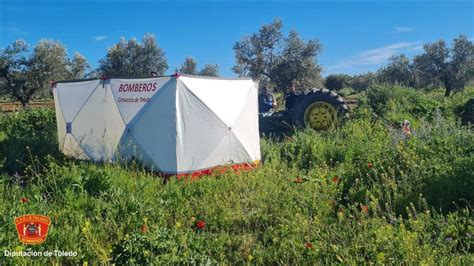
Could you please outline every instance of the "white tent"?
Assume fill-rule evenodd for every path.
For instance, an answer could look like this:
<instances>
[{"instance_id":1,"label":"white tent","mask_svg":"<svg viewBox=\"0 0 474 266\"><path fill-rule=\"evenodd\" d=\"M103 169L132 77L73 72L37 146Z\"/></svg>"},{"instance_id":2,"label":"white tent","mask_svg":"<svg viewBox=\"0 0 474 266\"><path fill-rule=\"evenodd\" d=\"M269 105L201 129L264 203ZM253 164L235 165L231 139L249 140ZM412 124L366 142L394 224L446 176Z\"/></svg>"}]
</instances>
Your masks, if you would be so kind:
<instances>
[{"instance_id":1,"label":"white tent","mask_svg":"<svg viewBox=\"0 0 474 266\"><path fill-rule=\"evenodd\" d=\"M134 158L139 160L146 166L156 171L167 174L179 174L196 172L227 164L255 164L260 160L257 96L257 84L250 79L236 79L210 78L182 75L174 75L170 77L164 77L137 79L110 79L73 82L57 82L53 88L58 130L59 149L65 154L80 159L110 162Z\"/></svg>"}]
</instances>

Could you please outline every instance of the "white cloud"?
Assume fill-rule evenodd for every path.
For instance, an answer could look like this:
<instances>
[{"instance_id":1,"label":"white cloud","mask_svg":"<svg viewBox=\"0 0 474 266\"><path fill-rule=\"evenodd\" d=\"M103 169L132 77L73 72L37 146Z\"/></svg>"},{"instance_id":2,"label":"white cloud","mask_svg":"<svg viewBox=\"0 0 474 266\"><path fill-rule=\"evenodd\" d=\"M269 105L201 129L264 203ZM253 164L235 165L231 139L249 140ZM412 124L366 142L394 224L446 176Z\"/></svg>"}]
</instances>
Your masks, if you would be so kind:
<instances>
[{"instance_id":1,"label":"white cloud","mask_svg":"<svg viewBox=\"0 0 474 266\"><path fill-rule=\"evenodd\" d=\"M334 65L328 67L328 69L343 68L351 68L357 66L367 66L378 65L386 62L391 56L399 54L403 52L412 51L416 51L420 49L420 42L401 42L382 47L363 51L340 62Z\"/></svg>"},{"instance_id":2,"label":"white cloud","mask_svg":"<svg viewBox=\"0 0 474 266\"><path fill-rule=\"evenodd\" d=\"M92 37L93 40L96 41L102 41L109 38L108 36L103 35L100 35Z\"/></svg>"},{"instance_id":3,"label":"white cloud","mask_svg":"<svg viewBox=\"0 0 474 266\"><path fill-rule=\"evenodd\" d=\"M395 31L401 33L410 32L415 30L414 28L404 27L394 27Z\"/></svg>"}]
</instances>

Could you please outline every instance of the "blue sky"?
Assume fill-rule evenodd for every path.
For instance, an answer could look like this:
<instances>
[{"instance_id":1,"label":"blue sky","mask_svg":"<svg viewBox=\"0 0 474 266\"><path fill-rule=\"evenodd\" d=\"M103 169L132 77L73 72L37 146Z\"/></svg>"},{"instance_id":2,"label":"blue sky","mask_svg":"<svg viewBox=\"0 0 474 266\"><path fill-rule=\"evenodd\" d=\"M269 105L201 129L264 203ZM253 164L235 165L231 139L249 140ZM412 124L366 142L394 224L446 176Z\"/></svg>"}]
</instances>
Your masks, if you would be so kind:
<instances>
[{"instance_id":1,"label":"blue sky","mask_svg":"<svg viewBox=\"0 0 474 266\"><path fill-rule=\"evenodd\" d=\"M0 0L0 47L4 48L20 37L33 45L42 38L59 40L66 45L70 55L77 51L84 55L92 66L96 66L99 59L105 56L107 49L118 41L120 37L140 39L144 34L150 32L156 35L159 46L165 51L170 67L168 73L179 67L187 56L193 56L201 67L205 64L218 64L222 76L235 76L231 69L234 64L233 44L243 36L256 32L262 24L269 23L276 17L283 19L285 32L295 28L304 39L319 39L323 46L323 51L318 60L325 70L324 75L335 73L357 74L376 70L387 62L387 58L395 54L404 53L411 56L420 52L423 43L444 39L451 43L452 39L462 33L474 38L474 1L409 1L345 1L341 0L329 1L238 1L228 0L200 1L130 1L110 0L106 1L74 0L65 1L49 0L40 1Z\"/></svg>"}]
</instances>

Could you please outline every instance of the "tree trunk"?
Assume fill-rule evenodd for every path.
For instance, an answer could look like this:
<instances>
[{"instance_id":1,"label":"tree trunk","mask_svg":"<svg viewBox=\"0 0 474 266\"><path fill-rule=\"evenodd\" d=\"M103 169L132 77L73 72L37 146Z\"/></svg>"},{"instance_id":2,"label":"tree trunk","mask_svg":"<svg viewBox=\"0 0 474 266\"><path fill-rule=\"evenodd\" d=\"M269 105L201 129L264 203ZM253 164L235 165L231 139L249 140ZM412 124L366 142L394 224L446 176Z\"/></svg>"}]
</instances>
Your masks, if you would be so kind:
<instances>
[{"instance_id":1,"label":"tree trunk","mask_svg":"<svg viewBox=\"0 0 474 266\"><path fill-rule=\"evenodd\" d=\"M452 90L450 87L446 87L445 90L445 94L444 95L445 97L449 97Z\"/></svg>"},{"instance_id":2,"label":"tree trunk","mask_svg":"<svg viewBox=\"0 0 474 266\"><path fill-rule=\"evenodd\" d=\"M23 101L19 102L22 104L22 108L25 109L28 107L28 101L24 102L26 101Z\"/></svg>"},{"instance_id":3,"label":"tree trunk","mask_svg":"<svg viewBox=\"0 0 474 266\"><path fill-rule=\"evenodd\" d=\"M445 74L446 75L443 75L441 80L445 88L445 92L444 96L447 97L449 97L453 88L453 83L451 77Z\"/></svg>"},{"instance_id":4,"label":"tree trunk","mask_svg":"<svg viewBox=\"0 0 474 266\"><path fill-rule=\"evenodd\" d=\"M27 109L29 106L29 104L31 97L23 97L20 99L19 100L22 105L23 109Z\"/></svg>"}]
</instances>

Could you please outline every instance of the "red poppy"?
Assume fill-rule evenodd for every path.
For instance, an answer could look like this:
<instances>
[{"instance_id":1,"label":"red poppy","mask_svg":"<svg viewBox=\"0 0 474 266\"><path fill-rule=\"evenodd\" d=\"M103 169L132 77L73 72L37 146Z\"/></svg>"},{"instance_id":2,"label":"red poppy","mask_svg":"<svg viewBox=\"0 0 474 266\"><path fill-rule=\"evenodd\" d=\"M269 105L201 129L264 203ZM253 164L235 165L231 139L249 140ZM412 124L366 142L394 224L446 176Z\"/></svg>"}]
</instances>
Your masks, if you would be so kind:
<instances>
[{"instance_id":1,"label":"red poppy","mask_svg":"<svg viewBox=\"0 0 474 266\"><path fill-rule=\"evenodd\" d=\"M147 233L148 231L148 226L145 224L143 224L140 229L142 231L140 232Z\"/></svg>"},{"instance_id":2,"label":"red poppy","mask_svg":"<svg viewBox=\"0 0 474 266\"><path fill-rule=\"evenodd\" d=\"M312 249L313 248L313 244L311 242L307 242L305 246L307 247L305 248Z\"/></svg>"},{"instance_id":3,"label":"red poppy","mask_svg":"<svg viewBox=\"0 0 474 266\"><path fill-rule=\"evenodd\" d=\"M368 206L366 205L361 204L361 206L360 207L362 212L367 213L368 213Z\"/></svg>"},{"instance_id":4,"label":"red poppy","mask_svg":"<svg viewBox=\"0 0 474 266\"><path fill-rule=\"evenodd\" d=\"M369 169L373 168L373 164L372 163L368 163L367 166Z\"/></svg>"},{"instance_id":5,"label":"red poppy","mask_svg":"<svg viewBox=\"0 0 474 266\"><path fill-rule=\"evenodd\" d=\"M21 197L21 202L24 203L28 202L30 200L27 198L23 197L22 199Z\"/></svg>"},{"instance_id":6,"label":"red poppy","mask_svg":"<svg viewBox=\"0 0 474 266\"><path fill-rule=\"evenodd\" d=\"M293 182L296 183L303 183L303 182L302 178L298 176Z\"/></svg>"},{"instance_id":7,"label":"red poppy","mask_svg":"<svg viewBox=\"0 0 474 266\"><path fill-rule=\"evenodd\" d=\"M336 184L339 182L339 178L337 175L332 178L332 182Z\"/></svg>"},{"instance_id":8,"label":"red poppy","mask_svg":"<svg viewBox=\"0 0 474 266\"><path fill-rule=\"evenodd\" d=\"M200 220L196 222L196 226L197 228L202 230L203 228L204 230L205 224L206 223L202 220Z\"/></svg>"}]
</instances>

